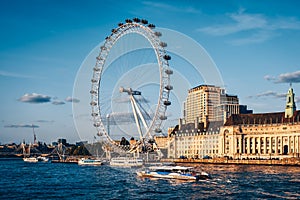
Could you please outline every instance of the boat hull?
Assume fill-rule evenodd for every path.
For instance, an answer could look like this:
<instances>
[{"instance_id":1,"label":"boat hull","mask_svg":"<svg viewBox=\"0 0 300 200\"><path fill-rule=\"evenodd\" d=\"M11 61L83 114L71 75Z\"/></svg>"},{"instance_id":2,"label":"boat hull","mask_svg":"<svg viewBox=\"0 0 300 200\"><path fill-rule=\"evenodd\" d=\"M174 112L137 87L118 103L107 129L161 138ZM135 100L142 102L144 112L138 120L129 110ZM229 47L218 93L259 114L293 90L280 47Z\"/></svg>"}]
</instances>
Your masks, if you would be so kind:
<instances>
[{"instance_id":1,"label":"boat hull","mask_svg":"<svg viewBox=\"0 0 300 200\"><path fill-rule=\"evenodd\" d=\"M34 157L30 157L26 158L23 158L23 161L26 162L34 163L38 162L38 159Z\"/></svg>"},{"instance_id":2,"label":"boat hull","mask_svg":"<svg viewBox=\"0 0 300 200\"><path fill-rule=\"evenodd\" d=\"M142 159L137 158L123 157L119 157L117 158L112 158L110 162L111 167L112 166L121 167L142 167L144 163Z\"/></svg>"},{"instance_id":3,"label":"boat hull","mask_svg":"<svg viewBox=\"0 0 300 200\"><path fill-rule=\"evenodd\" d=\"M207 179L211 177L208 173L204 172L199 173L194 171L193 167L173 166L152 166L142 171L138 171L137 174L139 177L150 178L169 179L183 180L190 181L196 181L200 179Z\"/></svg>"},{"instance_id":4,"label":"boat hull","mask_svg":"<svg viewBox=\"0 0 300 200\"><path fill-rule=\"evenodd\" d=\"M173 173L174 174L159 174L154 172L152 173L153 172L148 173L148 172L143 171L141 172L137 172L137 175L140 177L147 178L151 178L168 179L185 180L191 181L195 181L199 180L200 177L197 175L194 176L190 175L181 175Z\"/></svg>"},{"instance_id":5,"label":"boat hull","mask_svg":"<svg viewBox=\"0 0 300 200\"><path fill-rule=\"evenodd\" d=\"M103 165L102 161L100 160L85 159L82 159L78 161L78 165L92 166L96 166Z\"/></svg>"}]
</instances>

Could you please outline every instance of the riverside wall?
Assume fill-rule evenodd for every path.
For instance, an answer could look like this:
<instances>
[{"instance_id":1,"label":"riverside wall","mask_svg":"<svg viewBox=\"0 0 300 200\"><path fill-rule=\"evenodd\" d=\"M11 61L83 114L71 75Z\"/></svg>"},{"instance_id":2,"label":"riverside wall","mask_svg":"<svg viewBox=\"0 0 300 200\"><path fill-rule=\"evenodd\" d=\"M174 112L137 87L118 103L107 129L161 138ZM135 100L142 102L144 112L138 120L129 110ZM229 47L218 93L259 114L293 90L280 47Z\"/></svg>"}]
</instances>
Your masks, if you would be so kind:
<instances>
[{"instance_id":1,"label":"riverside wall","mask_svg":"<svg viewBox=\"0 0 300 200\"><path fill-rule=\"evenodd\" d=\"M227 164L246 165L272 165L291 166L299 166L300 168L300 158L286 158L278 160L270 159L250 160L252 159L246 160L234 160L223 158L214 158L212 159L163 159L162 162L173 162L177 164L185 164L183 163L195 164L199 163L200 164Z\"/></svg>"}]
</instances>

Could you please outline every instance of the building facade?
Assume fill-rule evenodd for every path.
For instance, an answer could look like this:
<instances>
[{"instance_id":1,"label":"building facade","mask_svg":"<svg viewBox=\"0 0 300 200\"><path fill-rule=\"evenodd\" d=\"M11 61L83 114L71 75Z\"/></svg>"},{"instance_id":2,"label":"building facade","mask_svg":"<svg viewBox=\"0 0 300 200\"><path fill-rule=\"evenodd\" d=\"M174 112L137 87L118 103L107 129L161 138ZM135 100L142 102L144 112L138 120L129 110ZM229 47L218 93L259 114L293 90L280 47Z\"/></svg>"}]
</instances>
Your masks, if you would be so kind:
<instances>
[{"instance_id":1,"label":"building facade","mask_svg":"<svg viewBox=\"0 0 300 200\"><path fill-rule=\"evenodd\" d=\"M184 104L184 118L179 120L179 124L175 127L173 131L169 131L168 142L168 154L170 158L177 158L181 157L190 158L217 157L220 149L219 144L219 136L220 128L228 116L239 113L239 98L235 95L230 95L226 94L224 89L213 85L200 85L189 90L187 98Z\"/></svg>"},{"instance_id":2,"label":"building facade","mask_svg":"<svg viewBox=\"0 0 300 200\"><path fill-rule=\"evenodd\" d=\"M222 108L227 114L224 118L225 122L216 120L216 115L206 115L205 120L200 121L205 118L198 113L207 113L209 109L204 110L204 105L208 105L207 97L215 98L217 96L209 96L200 90L211 91L213 86L200 86L190 90L185 107L185 120L180 120L178 125L172 129L169 129L167 143L168 158L178 158L182 157L187 158L220 157L228 157L234 159L278 159L296 157L300 157L300 111L296 111L295 96L292 87L288 91L286 101L285 112L263 113L253 114L251 110L247 110L247 106L240 106L236 95L219 95L224 99L219 101ZM206 103L199 103L202 95L203 101L205 96ZM196 109L195 113L192 109Z\"/></svg>"},{"instance_id":3,"label":"building facade","mask_svg":"<svg viewBox=\"0 0 300 200\"><path fill-rule=\"evenodd\" d=\"M218 121L222 120L222 114L223 114L220 109L218 109L222 103L221 102L221 96L225 94L225 92L222 88L210 85L200 85L189 90L187 98L184 104L184 115L185 123L195 123L195 119L198 122L203 122L205 123L209 121Z\"/></svg>"},{"instance_id":4,"label":"building facade","mask_svg":"<svg viewBox=\"0 0 300 200\"><path fill-rule=\"evenodd\" d=\"M218 133L213 131L211 132L205 132L199 133L195 132L185 133L179 133L172 135L169 138L168 158L201 158L209 156L210 157L217 157L219 153L219 134L216 134Z\"/></svg>"},{"instance_id":5,"label":"building facade","mask_svg":"<svg viewBox=\"0 0 300 200\"><path fill-rule=\"evenodd\" d=\"M299 157L300 149L300 111L296 111L296 107L294 99L294 94L292 88L290 88L287 94L287 100L285 112L254 114L241 114L233 115L226 121L225 125L221 127L220 132L219 151L221 156L227 156L236 159L243 159L247 158L254 159L273 159L277 158L279 159L287 157Z\"/></svg>"}]
</instances>

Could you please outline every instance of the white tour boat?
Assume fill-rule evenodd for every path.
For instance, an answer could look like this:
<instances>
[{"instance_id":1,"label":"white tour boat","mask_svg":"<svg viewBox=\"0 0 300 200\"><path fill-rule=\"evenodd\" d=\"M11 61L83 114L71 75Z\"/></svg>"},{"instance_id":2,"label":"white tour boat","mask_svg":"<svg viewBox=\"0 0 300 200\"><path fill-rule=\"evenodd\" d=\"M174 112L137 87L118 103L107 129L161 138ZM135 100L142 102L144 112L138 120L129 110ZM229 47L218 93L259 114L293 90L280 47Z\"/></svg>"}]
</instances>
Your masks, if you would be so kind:
<instances>
[{"instance_id":1,"label":"white tour boat","mask_svg":"<svg viewBox=\"0 0 300 200\"><path fill-rule=\"evenodd\" d=\"M24 157L23 160L25 162L29 162L34 163L38 162L38 159L35 157Z\"/></svg>"},{"instance_id":2,"label":"white tour boat","mask_svg":"<svg viewBox=\"0 0 300 200\"><path fill-rule=\"evenodd\" d=\"M103 164L101 160L97 159L83 158L82 158L78 161L78 165L87 165L94 166L101 165Z\"/></svg>"},{"instance_id":3,"label":"white tour boat","mask_svg":"<svg viewBox=\"0 0 300 200\"><path fill-rule=\"evenodd\" d=\"M24 143L22 143L23 152L24 158L23 156L23 161L26 162L34 163L38 162L38 159L36 157L32 157L30 151L31 147L31 143L26 149L26 147Z\"/></svg>"},{"instance_id":4,"label":"white tour boat","mask_svg":"<svg viewBox=\"0 0 300 200\"><path fill-rule=\"evenodd\" d=\"M154 166L150 167L145 170L136 172L138 173L136 174L141 177L155 178L174 179L183 180L187 180L196 181L200 179L209 179L210 177L209 173L203 172L195 172L193 167L173 166L167 166L163 165L165 166Z\"/></svg>"},{"instance_id":5,"label":"white tour boat","mask_svg":"<svg viewBox=\"0 0 300 200\"><path fill-rule=\"evenodd\" d=\"M126 167L139 167L143 166L144 162L143 163L143 159L139 158L131 157L115 157L110 160L110 164L111 166Z\"/></svg>"}]
</instances>

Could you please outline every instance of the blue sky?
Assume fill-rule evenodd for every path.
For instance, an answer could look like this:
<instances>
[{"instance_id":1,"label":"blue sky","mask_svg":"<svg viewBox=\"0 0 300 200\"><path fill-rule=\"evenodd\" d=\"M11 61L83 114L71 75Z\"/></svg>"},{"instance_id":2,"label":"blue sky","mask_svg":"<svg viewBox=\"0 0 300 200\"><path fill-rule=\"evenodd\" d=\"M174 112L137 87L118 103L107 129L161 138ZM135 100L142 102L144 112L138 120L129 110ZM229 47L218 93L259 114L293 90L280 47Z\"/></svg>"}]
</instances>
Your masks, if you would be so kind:
<instances>
[{"instance_id":1,"label":"blue sky","mask_svg":"<svg viewBox=\"0 0 300 200\"><path fill-rule=\"evenodd\" d=\"M31 0L27 1L3 0L0 4L0 89L1 95L0 114L0 143L21 142L23 138L28 142L33 140L32 130L29 125L34 124L38 140L49 142L55 141L60 137L66 137L71 143L80 140L75 128L72 115L72 105L81 102L76 97L72 98L74 81L81 64L92 49L100 43L118 23L126 19L135 17L144 18L157 26L174 30L182 33L192 38L204 47L218 67L228 93L239 95L241 105L245 104L256 112L272 112L283 111L285 106L285 95L292 81L297 102L299 101L300 63L300 18L299 1L169 1L79 1Z\"/></svg>"}]
</instances>

